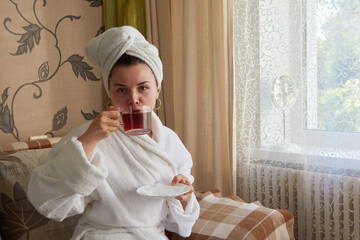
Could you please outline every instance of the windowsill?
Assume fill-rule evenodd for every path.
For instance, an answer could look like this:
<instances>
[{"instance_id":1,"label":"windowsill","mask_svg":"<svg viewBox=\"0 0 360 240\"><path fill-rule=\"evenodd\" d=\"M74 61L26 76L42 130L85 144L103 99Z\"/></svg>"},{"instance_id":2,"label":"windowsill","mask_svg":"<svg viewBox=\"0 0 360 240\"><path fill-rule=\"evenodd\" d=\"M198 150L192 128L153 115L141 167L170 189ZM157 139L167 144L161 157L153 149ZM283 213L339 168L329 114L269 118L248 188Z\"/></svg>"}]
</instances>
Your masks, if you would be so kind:
<instances>
[{"instance_id":1,"label":"windowsill","mask_svg":"<svg viewBox=\"0 0 360 240\"><path fill-rule=\"evenodd\" d=\"M351 170L360 171L360 150L355 151L346 149L323 148L311 147L309 146L303 147L293 144L289 144L282 147L275 146L271 147L264 147L254 150L254 154L253 157L259 161L270 161L275 162L277 166L296 165L301 165L314 166L322 168L339 169L346 169Z\"/></svg>"}]
</instances>

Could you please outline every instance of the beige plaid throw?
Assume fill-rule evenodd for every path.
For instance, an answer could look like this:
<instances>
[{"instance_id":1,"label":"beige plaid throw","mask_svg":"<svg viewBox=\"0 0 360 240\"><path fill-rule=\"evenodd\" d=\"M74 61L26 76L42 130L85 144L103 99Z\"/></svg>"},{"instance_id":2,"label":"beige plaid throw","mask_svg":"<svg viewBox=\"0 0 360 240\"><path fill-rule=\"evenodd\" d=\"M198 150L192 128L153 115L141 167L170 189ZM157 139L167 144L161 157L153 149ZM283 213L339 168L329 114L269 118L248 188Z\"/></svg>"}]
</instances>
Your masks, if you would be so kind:
<instances>
[{"instance_id":1,"label":"beige plaid throw","mask_svg":"<svg viewBox=\"0 0 360 240\"><path fill-rule=\"evenodd\" d=\"M239 240L244 239L258 240L273 239L279 239L283 240L290 239L294 239L293 234L293 216L289 211L272 209L264 207L258 202L252 203L246 203L238 197L222 197L219 192L207 192L203 193L196 193L201 207L200 217L194 226L191 236L186 239L193 240L201 240L210 239L214 240L221 239ZM184 239L175 234L169 234L169 238L173 240Z\"/></svg>"}]
</instances>

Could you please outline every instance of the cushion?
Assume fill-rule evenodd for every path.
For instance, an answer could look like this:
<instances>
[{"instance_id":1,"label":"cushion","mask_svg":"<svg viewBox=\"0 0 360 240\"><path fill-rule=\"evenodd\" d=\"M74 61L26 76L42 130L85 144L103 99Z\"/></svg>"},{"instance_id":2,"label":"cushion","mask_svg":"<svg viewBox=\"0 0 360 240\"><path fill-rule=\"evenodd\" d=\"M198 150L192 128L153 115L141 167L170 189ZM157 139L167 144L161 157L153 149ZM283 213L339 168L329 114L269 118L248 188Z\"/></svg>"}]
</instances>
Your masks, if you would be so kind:
<instances>
[{"instance_id":1,"label":"cushion","mask_svg":"<svg viewBox=\"0 0 360 240\"><path fill-rule=\"evenodd\" d=\"M26 194L28 181L32 170L42 163L40 161L40 156L49 152L50 148L42 148L44 149L27 150L12 152L6 152L0 153L0 233L2 239L11 240L25 239L30 240L38 240L42 239L51 240L59 240L70 239L80 216L75 216L67 219L62 222L57 222L46 218L37 212L28 199Z\"/></svg>"},{"instance_id":2,"label":"cushion","mask_svg":"<svg viewBox=\"0 0 360 240\"><path fill-rule=\"evenodd\" d=\"M21 150L34 149L50 148L59 141L61 140L61 137L56 137L52 138L48 138L35 140L31 140L22 142L14 142L10 143L0 146L0 152L12 152Z\"/></svg>"}]
</instances>

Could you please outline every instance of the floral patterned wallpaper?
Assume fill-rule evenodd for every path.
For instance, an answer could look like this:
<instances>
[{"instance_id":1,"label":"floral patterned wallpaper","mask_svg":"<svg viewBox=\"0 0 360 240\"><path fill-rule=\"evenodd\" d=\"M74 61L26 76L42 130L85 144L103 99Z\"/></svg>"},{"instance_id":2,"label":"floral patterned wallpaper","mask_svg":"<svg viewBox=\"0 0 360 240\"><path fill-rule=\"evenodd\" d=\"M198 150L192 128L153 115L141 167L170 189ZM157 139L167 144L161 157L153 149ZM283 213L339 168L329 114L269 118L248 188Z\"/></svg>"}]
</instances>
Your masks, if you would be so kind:
<instances>
[{"instance_id":1,"label":"floral patterned wallpaper","mask_svg":"<svg viewBox=\"0 0 360 240\"><path fill-rule=\"evenodd\" d=\"M89 40L104 30L102 16L102 0L64 0L60 1L50 0L2 0L0 4L0 18L3 22L0 31L0 144L17 141L25 141L31 136L45 135L49 136L63 136L75 127L87 120L94 118L104 106L106 95L103 90L101 80L101 75L98 69L94 68L86 57L84 47Z\"/></svg>"}]
</instances>

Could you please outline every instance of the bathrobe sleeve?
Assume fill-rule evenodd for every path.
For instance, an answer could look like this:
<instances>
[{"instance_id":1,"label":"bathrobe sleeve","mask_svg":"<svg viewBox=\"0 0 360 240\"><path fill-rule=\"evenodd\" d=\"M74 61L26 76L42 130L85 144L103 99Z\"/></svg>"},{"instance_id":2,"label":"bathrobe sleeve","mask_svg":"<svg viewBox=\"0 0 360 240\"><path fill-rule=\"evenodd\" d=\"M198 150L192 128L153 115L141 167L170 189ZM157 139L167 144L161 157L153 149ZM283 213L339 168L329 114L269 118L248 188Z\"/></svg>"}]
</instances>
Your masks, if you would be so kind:
<instances>
[{"instance_id":1,"label":"bathrobe sleeve","mask_svg":"<svg viewBox=\"0 0 360 240\"><path fill-rule=\"evenodd\" d=\"M169 209L168 215L164 225L167 230L178 234L183 237L187 237L191 235L192 228L199 216L200 212L200 206L193 192L191 196L188 200L185 210L184 210L180 201L174 198L168 198L167 202ZM193 164L192 159L190 154L176 134L172 132L171 136L168 142L170 146L167 149L167 151L177 169L177 174L181 174L187 177L192 184L195 178L190 174Z\"/></svg>"},{"instance_id":2,"label":"bathrobe sleeve","mask_svg":"<svg viewBox=\"0 0 360 240\"><path fill-rule=\"evenodd\" d=\"M191 197L188 201L185 210L183 208L179 200L174 198L170 198L167 200L169 209L169 212L165 224L165 228L169 231L174 232L178 234L183 237L189 237L191 233L192 228L199 216L200 211L200 207L198 202L193 192Z\"/></svg>"},{"instance_id":3,"label":"bathrobe sleeve","mask_svg":"<svg viewBox=\"0 0 360 240\"><path fill-rule=\"evenodd\" d=\"M28 195L29 199L34 206L40 213L48 218L61 221L66 218L83 212L89 202L97 198L95 189L102 183L108 174L107 169L103 166L96 150L89 162L87 159L81 143L77 139L82 131L78 129L62 139L44 158L48 158L43 164L32 172L28 187Z\"/></svg>"}]
</instances>

